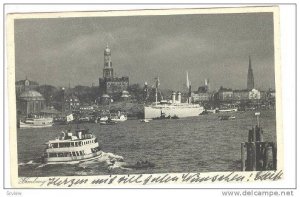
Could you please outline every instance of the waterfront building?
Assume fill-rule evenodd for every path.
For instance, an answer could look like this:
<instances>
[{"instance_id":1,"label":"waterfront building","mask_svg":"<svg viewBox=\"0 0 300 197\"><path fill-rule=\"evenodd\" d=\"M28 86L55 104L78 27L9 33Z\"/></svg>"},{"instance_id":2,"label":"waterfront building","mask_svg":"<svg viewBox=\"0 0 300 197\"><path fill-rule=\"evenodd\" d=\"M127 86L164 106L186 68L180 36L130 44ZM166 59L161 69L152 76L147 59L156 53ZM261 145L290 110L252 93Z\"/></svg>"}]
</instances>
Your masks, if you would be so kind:
<instances>
[{"instance_id":1,"label":"waterfront building","mask_svg":"<svg viewBox=\"0 0 300 197\"><path fill-rule=\"evenodd\" d=\"M124 101L128 101L130 99L130 95L128 91L124 90L123 92L122 90L121 100Z\"/></svg>"},{"instance_id":2,"label":"waterfront building","mask_svg":"<svg viewBox=\"0 0 300 197\"><path fill-rule=\"evenodd\" d=\"M70 111L79 109L80 105L80 101L79 101L78 97L73 94L65 96L64 104L65 108L63 108L67 111Z\"/></svg>"},{"instance_id":3,"label":"waterfront building","mask_svg":"<svg viewBox=\"0 0 300 197\"><path fill-rule=\"evenodd\" d=\"M247 89L250 90L254 89L254 79L252 67L251 62L251 58L249 55L249 65L248 70L247 85Z\"/></svg>"},{"instance_id":4,"label":"waterfront building","mask_svg":"<svg viewBox=\"0 0 300 197\"><path fill-rule=\"evenodd\" d=\"M217 94L217 99L220 101L232 101L233 97L233 90L228 88L224 88L221 86Z\"/></svg>"},{"instance_id":5,"label":"waterfront building","mask_svg":"<svg viewBox=\"0 0 300 197\"><path fill-rule=\"evenodd\" d=\"M107 94L103 94L101 97L101 104L109 104L111 101L111 99L109 95Z\"/></svg>"},{"instance_id":6,"label":"waterfront building","mask_svg":"<svg viewBox=\"0 0 300 197\"><path fill-rule=\"evenodd\" d=\"M194 93L192 92L191 96L192 98L192 102L206 102L210 100L210 94L206 92L204 93L200 92L198 93Z\"/></svg>"},{"instance_id":7,"label":"waterfront building","mask_svg":"<svg viewBox=\"0 0 300 197\"><path fill-rule=\"evenodd\" d=\"M249 91L249 100L257 100L261 99L260 91L255 89L251 89L253 90Z\"/></svg>"},{"instance_id":8,"label":"waterfront building","mask_svg":"<svg viewBox=\"0 0 300 197\"><path fill-rule=\"evenodd\" d=\"M39 92L32 90L27 90L22 93L21 93L17 99L17 111L19 115L22 115L27 116L31 114L37 114L41 112L45 107L45 99Z\"/></svg>"},{"instance_id":9,"label":"waterfront building","mask_svg":"<svg viewBox=\"0 0 300 197\"><path fill-rule=\"evenodd\" d=\"M233 100L236 101L244 101L249 100L249 90L234 90L233 93Z\"/></svg>"},{"instance_id":10,"label":"waterfront building","mask_svg":"<svg viewBox=\"0 0 300 197\"><path fill-rule=\"evenodd\" d=\"M276 95L275 90L270 89L266 92L267 96L266 96L268 100L275 100Z\"/></svg>"},{"instance_id":11,"label":"waterfront building","mask_svg":"<svg viewBox=\"0 0 300 197\"><path fill-rule=\"evenodd\" d=\"M107 45L104 51L104 63L103 74L103 78L99 78L99 83L100 95L107 94L113 97L120 96L122 92L123 91L128 89L129 83L129 77L125 76L121 77L118 77L114 76L114 70L112 64L111 54L111 50Z\"/></svg>"},{"instance_id":12,"label":"waterfront building","mask_svg":"<svg viewBox=\"0 0 300 197\"><path fill-rule=\"evenodd\" d=\"M20 80L15 83L16 91L16 96L18 97L22 92L30 90L34 90L40 85L37 82L28 80L26 76L26 79L24 80Z\"/></svg>"},{"instance_id":13,"label":"waterfront building","mask_svg":"<svg viewBox=\"0 0 300 197\"><path fill-rule=\"evenodd\" d=\"M204 84L204 86L200 86L198 89L198 93L205 93L209 92L209 79L205 79Z\"/></svg>"}]
</instances>

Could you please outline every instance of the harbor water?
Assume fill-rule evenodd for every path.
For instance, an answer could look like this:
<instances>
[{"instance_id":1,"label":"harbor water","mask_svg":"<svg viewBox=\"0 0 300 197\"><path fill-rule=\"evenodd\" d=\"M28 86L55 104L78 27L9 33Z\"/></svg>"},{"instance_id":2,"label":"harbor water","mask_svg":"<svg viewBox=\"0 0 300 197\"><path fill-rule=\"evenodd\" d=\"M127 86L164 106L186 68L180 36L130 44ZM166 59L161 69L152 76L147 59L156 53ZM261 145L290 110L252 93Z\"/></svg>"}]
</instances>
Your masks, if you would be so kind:
<instances>
[{"instance_id":1,"label":"harbor water","mask_svg":"<svg viewBox=\"0 0 300 197\"><path fill-rule=\"evenodd\" d=\"M96 160L83 162L74 164L59 164L45 165L40 162L40 158L45 148L45 143L49 140L61 135L61 130L76 129L77 125L63 125L46 128L26 129L18 129L17 133L18 165L19 176L70 176L116 174L157 173L203 172L232 171L240 171L240 152L241 142L248 141L248 130L255 126L256 122L256 118L253 111L249 112L231 112L237 119L220 121L218 118L219 114L211 114L187 118L164 120L153 120L148 123L143 123L138 120L129 120L113 125L102 125L93 123L79 124L79 128L89 128L97 137L101 147L104 152L102 157ZM264 132L264 141L276 141L276 119L275 110L261 111L260 120L260 124ZM152 162L156 166L149 168L135 168L134 165L140 160Z\"/></svg>"}]
</instances>

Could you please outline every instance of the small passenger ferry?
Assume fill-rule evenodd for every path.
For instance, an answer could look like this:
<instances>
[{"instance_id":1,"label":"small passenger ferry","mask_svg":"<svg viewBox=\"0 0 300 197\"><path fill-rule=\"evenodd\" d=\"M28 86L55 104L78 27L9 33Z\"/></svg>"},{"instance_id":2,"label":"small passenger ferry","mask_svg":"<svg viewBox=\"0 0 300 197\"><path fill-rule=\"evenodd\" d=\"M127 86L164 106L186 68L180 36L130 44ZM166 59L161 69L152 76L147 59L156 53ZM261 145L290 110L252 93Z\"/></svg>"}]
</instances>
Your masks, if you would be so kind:
<instances>
[{"instance_id":1,"label":"small passenger ferry","mask_svg":"<svg viewBox=\"0 0 300 197\"><path fill-rule=\"evenodd\" d=\"M19 127L22 128L38 128L51 127L53 124L53 118L26 118L25 121L20 121L19 123Z\"/></svg>"},{"instance_id":2,"label":"small passenger ferry","mask_svg":"<svg viewBox=\"0 0 300 197\"><path fill-rule=\"evenodd\" d=\"M103 154L99 146L99 144L95 135L91 133L88 129L77 129L74 134L68 130L67 132L63 131L62 136L54 140L51 140L46 143L47 146L44 153L42 157L43 162L47 164L71 163L83 161L92 160L98 158Z\"/></svg>"}]
</instances>

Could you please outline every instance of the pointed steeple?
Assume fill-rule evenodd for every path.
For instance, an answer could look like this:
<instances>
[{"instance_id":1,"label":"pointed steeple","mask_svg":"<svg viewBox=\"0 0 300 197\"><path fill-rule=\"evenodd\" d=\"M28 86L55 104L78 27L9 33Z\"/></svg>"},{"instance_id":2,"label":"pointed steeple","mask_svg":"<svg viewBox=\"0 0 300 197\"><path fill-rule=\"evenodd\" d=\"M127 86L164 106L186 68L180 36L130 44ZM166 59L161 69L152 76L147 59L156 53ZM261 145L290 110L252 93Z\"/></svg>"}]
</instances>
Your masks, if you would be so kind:
<instances>
[{"instance_id":1,"label":"pointed steeple","mask_svg":"<svg viewBox=\"0 0 300 197\"><path fill-rule=\"evenodd\" d=\"M247 84L247 88L248 90L252 90L254 87L254 79L252 67L251 62L251 56L249 56L249 64L248 71Z\"/></svg>"}]
</instances>

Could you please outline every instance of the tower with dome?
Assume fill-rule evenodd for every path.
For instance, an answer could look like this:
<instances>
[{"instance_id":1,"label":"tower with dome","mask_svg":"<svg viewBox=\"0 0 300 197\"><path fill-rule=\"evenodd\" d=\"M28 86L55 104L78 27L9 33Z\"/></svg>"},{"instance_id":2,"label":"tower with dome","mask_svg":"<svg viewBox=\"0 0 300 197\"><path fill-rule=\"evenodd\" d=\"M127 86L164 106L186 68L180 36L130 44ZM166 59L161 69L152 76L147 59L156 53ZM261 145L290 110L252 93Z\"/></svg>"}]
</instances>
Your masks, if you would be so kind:
<instances>
[{"instance_id":1,"label":"tower with dome","mask_svg":"<svg viewBox=\"0 0 300 197\"><path fill-rule=\"evenodd\" d=\"M112 64L111 54L111 50L108 45L107 45L105 49L104 50L104 63L103 74L103 78L99 78L99 86L100 96L105 95L103 94L108 95L113 98L114 98L118 97L122 95L122 92L127 90L129 85L129 78L128 76L116 77L114 74L114 70Z\"/></svg>"}]
</instances>

